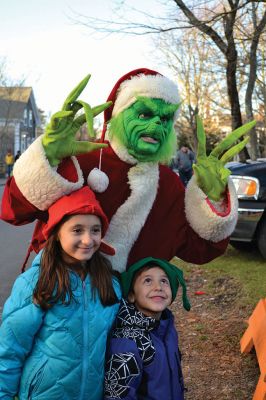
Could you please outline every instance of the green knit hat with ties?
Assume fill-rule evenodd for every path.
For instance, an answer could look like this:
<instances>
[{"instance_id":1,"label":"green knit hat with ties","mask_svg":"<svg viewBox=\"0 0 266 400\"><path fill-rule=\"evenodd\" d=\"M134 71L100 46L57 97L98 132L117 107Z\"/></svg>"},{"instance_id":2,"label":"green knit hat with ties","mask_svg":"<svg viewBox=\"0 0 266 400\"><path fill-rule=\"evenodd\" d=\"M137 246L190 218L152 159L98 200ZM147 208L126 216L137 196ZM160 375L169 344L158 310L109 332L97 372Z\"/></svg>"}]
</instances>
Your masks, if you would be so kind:
<instances>
[{"instance_id":1,"label":"green knit hat with ties","mask_svg":"<svg viewBox=\"0 0 266 400\"><path fill-rule=\"evenodd\" d=\"M183 290L182 297L183 305L186 310L189 311L191 307L187 295L187 290L185 281L183 275L183 271L176 266L172 264L165 260L149 257L142 259L130 266L127 271L123 272L121 275L121 280L123 295L126 299L127 298L131 288L134 277L137 271L146 266L150 265L157 266L163 270L166 274L169 280L171 288L172 294L172 302L175 298L178 290L179 284L181 285Z\"/></svg>"}]
</instances>

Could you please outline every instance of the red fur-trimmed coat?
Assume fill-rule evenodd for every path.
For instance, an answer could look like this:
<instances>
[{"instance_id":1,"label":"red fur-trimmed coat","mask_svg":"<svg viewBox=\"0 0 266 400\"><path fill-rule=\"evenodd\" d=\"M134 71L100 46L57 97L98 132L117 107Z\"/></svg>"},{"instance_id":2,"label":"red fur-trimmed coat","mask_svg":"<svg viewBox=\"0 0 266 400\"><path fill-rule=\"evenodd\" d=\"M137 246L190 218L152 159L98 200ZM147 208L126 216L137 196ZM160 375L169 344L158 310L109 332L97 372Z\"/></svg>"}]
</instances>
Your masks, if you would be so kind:
<instances>
[{"instance_id":1,"label":"red fur-trimmed coat","mask_svg":"<svg viewBox=\"0 0 266 400\"><path fill-rule=\"evenodd\" d=\"M111 259L114 268L122 272L129 265L144 257L149 256L169 260L176 256L186 261L199 264L208 262L224 252L228 243L228 238L234 228L237 217L237 200L232 183L228 185L227 197L223 205L211 204L204 193L198 188L194 176L185 190L178 176L166 166L150 163L135 163L128 154L122 152L114 146L114 150L110 147L103 150L102 161L102 169L109 177L109 185L105 192L95 194L110 222L110 226L104 239L116 248L116 254ZM91 170L99 165L99 151L63 160L58 169L50 167L42 147L41 138L38 138L20 158L15 165L13 178L8 181L3 195L1 219L16 225L20 225L31 222L36 219L45 222L49 205L63 194L76 190L87 182L87 176ZM39 222L35 230L33 245L34 250L38 252L42 239L40 227L43 222Z\"/></svg>"}]
</instances>

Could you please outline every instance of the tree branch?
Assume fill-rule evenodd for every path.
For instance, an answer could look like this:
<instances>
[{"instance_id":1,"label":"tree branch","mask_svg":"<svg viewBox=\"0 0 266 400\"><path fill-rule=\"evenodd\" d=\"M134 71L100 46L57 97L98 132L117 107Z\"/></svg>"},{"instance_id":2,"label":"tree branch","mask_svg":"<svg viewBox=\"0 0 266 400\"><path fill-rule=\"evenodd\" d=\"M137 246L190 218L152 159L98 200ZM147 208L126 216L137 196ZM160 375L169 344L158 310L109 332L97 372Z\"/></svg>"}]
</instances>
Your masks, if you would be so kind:
<instances>
[{"instance_id":1,"label":"tree branch","mask_svg":"<svg viewBox=\"0 0 266 400\"><path fill-rule=\"evenodd\" d=\"M182 11L188 19L191 25L194 26L207 35L212 39L223 54L226 54L227 49L227 45L226 44L221 37L213 28L209 26L204 22L200 21L191 11L184 3L182 0L173 0Z\"/></svg>"}]
</instances>

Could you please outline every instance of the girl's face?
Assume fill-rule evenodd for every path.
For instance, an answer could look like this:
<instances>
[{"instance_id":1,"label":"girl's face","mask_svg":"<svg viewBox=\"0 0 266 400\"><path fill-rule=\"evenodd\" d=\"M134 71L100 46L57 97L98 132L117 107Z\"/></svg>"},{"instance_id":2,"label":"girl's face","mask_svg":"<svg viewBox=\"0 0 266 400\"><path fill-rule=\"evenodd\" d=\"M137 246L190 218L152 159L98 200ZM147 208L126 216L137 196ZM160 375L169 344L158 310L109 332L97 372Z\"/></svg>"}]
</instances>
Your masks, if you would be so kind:
<instances>
[{"instance_id":1,"label":"girl's face","mask_svg":"<svg viewBox=\"0 0 266 400\"><path fill-rule=\"evenodd\" d=\"M101 222L99 216L82 214L80 215L75 215L71 216L68 220L63 223L58 232L58 239L60 242L62 248L67 255L79 261L85 261L90 260L94 253L98 250L101 243Z\"/></svg>"},{"instance_id":2,"label":"girl's face","mask_svg":"<svg viewBox=\"0 0 266 400\"><path fill-rule=\"evenodd\" d=\"M167 308L171 304L172 298L172 293L171 288L168 277L162 269L158 267L152 267L152 268L144 270L138 275L134 284L133 291L129 294L128 299L131 303L134 303L137 309L147 316L159 319L163 310Z\"/></svg>"}]
</instances>

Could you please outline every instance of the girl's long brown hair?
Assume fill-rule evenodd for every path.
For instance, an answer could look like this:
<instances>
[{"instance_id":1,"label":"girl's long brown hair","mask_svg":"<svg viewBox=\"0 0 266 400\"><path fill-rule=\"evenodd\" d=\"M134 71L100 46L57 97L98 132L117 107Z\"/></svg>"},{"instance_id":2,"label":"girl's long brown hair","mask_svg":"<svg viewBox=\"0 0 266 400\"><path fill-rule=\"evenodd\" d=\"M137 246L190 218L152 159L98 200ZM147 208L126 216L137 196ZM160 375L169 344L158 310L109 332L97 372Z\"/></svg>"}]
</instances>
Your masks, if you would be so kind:
<instances>
[{"instance_id":1,"label":"girl's long brown hair","mask_svg":"<svg viewBox=\"0 0 266 400\"><path fill-rule=\"evenodd\" d=\"M63 304L68 305L74 298L70 281L70 274L71 264L67 264L63 259L62 253L63 253L60 243L57 239L57 233L59 228L66 219L65 218L51 235L47 241L41 257L40 274L33 293L33 298L35 303L40 305L42 309L46 310L50 308L55 304L59 302ZM90 260L87 261L87 273L90 274L93 299L97 291L101 302L105 307L119 302L113 287L112 278L120 275L113 270L111 264L99 251L96 251Z\"/></svg>"}]
</instances>

